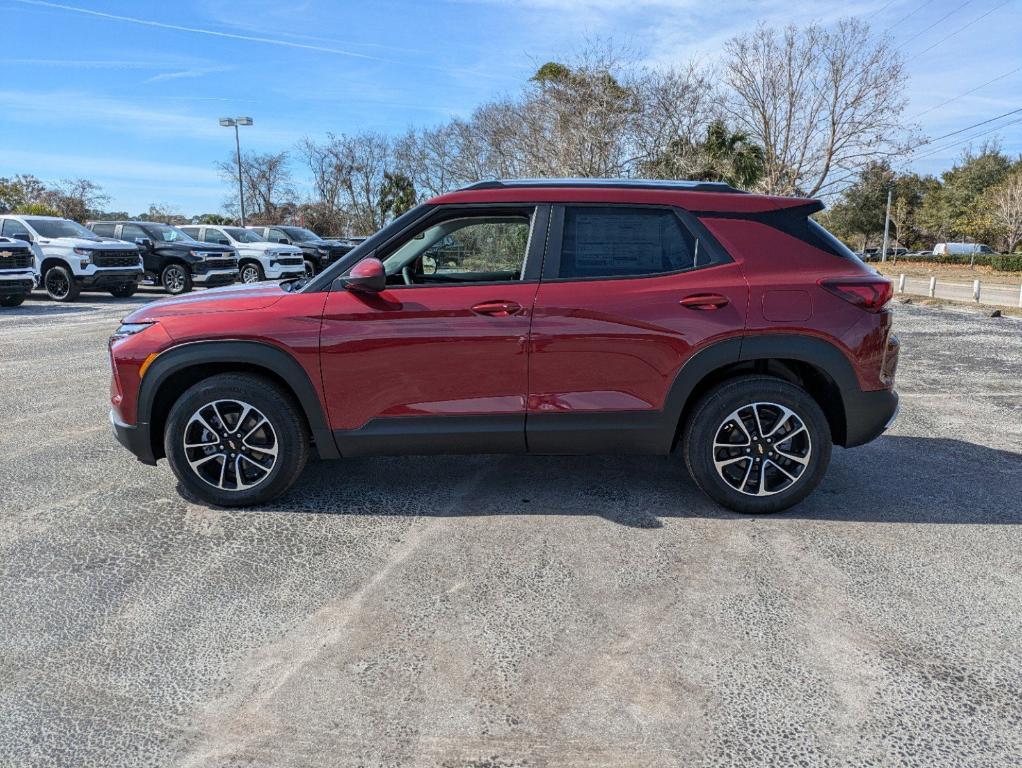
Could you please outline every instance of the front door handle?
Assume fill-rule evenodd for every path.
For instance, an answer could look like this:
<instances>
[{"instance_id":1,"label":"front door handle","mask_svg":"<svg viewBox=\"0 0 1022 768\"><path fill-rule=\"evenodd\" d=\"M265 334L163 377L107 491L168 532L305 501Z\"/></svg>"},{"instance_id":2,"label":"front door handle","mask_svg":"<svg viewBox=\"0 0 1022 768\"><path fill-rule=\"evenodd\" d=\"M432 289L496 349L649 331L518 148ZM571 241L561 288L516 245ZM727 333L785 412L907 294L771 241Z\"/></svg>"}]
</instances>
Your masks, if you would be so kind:
<instances>
[{"instance_id":1,"label":"front door handle","mask_svg":"<svg viewBox=\"0 0 1022 768\"><path fill-rule=\"evenodd\" d=\"M678 302L683 306L695 310L703 311L719 309L729 304L730 300L724 295L712 293L707 293L703 294L696 294L685 297Z\"/></svg>"},{"instance_id":2,"label":"front door handle","mask_svg":"<svg viewBox=\"0 0 1022 768\"><path fill-rule=\"evenodd\" d=\"M497 317L506 317L518 314L524 309L521 305L512 301L489 301L476 304L471 309L475 314Z\"/></svg>"}]
</instances>

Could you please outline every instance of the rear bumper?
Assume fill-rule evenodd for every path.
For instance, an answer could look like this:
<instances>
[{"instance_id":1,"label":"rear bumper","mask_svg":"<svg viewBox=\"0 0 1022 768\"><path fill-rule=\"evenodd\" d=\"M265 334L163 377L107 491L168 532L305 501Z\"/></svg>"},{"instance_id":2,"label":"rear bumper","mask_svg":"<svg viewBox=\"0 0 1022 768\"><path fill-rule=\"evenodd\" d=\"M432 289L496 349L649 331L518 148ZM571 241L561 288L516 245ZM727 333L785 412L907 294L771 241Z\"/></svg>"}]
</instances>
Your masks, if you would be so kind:
<instances>
[{"instance_id":1,"label":"rear bumper","mask_svg":"<svg viewBox=\"0 0 1022 768\"><path fill-rule=\"evenodd\" d=\"M874 391L859 391L845 394L846 433L844 447L852 447L862 445L876 439L895 422L899 409L899 398L897 392L892 389Z\"/></svg>"},{"instance_id":2,"label":"rear bumper","mask_svg":"<svg viewBox=\"0 0 1022 768\"><path fill-rule=\"evenodd\" d=\"M115 412L111 410L109 416L113 433L119 443L137 457L140 462L149 465L155 465L156 461L151 446L149 425L142 423L131 425L124 424L118 420Z\"/></svg>"}]
</instances>

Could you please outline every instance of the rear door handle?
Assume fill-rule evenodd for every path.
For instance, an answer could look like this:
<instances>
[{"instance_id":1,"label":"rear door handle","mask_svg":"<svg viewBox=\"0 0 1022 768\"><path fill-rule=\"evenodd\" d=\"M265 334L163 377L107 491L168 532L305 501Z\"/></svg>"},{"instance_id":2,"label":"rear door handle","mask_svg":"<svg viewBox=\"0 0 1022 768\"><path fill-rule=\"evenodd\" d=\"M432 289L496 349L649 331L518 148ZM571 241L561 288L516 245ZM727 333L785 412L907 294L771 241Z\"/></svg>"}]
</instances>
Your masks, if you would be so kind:
<instances>
[{"instance_id":1,"label":"rear door handle","mask_svg":"<svg viewBox=\"0 0 1022 768\"><path fill-rule=\"evenodd\" d=\"M691 309L703 311L719 309L729 304L730 300L724 295L712 293L696 294L682 298L679 303L683 306Z\"/></svg>"},{"instance_id":2,"label":"rear door handle","mask_svg":"<svg viewBox=\"0 0 1022 768\"><path fill-rule=\"evenodd\" d=\"M521 305L512 301L489 301L476 304L471 309L475 314L497 317L505 317L518 314L524 309Z\"/></svg>"}]
</instances>

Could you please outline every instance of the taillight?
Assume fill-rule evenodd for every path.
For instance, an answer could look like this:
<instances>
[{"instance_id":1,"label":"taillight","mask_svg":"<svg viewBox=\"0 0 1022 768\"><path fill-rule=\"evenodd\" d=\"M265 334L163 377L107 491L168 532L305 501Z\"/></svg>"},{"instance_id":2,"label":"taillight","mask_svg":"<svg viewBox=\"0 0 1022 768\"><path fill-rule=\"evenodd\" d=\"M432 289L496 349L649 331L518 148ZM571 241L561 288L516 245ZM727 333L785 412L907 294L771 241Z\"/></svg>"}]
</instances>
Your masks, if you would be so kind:
<instances>
[{"instance_id":1,"label":"taillight","mask_svg":"<svg viewBox=\"0 0 1022 768\"><path fill-rule=\"evenodd\" d=\"M821 280L820 285L833 294L870 312L878 312L893 298L893 285L890 280L880 277L872 277L862 278L854 277L852 278L836 278Z\"/></svg>"}]
</instances>

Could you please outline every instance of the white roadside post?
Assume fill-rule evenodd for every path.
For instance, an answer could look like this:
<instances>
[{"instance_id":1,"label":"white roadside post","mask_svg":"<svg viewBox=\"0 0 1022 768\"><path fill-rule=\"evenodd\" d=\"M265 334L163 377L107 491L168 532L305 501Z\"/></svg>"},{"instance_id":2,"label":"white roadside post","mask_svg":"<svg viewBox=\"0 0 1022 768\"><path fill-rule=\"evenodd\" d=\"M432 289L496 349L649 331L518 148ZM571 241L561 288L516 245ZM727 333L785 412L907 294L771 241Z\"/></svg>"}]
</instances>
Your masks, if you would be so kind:
<instances>
[{"instance_id":1,"label":"white roadside post","mask_svg":"<svg viewBox=\"0 0 1022 768\"><path fill-rule=\"evenodd\" d=\"M899 284L898 282L899 287L898 289L899 293L905 293L905 283L906 277L904 273L899 276Z\"/></svg>"},{"instance_id":2,"label":"white roadside post","mask_svg":"<svg viewBox=\"0 0 1022 768\"><path fill-rule=\"evenodd\" d=\"M1020 285L1019 296L1019 307L1022 308L1022 285Z\"/></svg>"},{"instance_id":3,"label":"white roadside post","mask_svg":"<svg viewBox=\"0 0 1022 768\"><path fill-rule=\"evenodd\" d=\"M931 299L935 296L936 282L936 277L932 277L930 278L928 294Z\"/></svg>"},{"instance_id":4,"label":"white roadside post","mask_svg":"<svg viewBox=\"0 0 1022 768\"><path fill-rule=\"evenodd\" d=\"M973 297L977 304L980 300L980 280L977 279L973 281Z\"/></svg>"}]
</instances>

